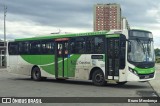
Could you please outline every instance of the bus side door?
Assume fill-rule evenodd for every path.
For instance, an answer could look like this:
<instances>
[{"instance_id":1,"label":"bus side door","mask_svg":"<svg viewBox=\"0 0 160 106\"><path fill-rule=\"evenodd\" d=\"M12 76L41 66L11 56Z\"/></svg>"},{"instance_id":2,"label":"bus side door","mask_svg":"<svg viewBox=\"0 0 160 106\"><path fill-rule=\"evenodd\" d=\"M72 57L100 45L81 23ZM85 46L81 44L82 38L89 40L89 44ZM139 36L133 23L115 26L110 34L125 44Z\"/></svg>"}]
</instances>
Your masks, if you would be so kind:
<instances>
[{"instance_id":1,"label":"bus side door","mask_svg":"<svg viewBox=\"0 0 160 106\"><path fill-rule=\"evenodd\" d=\"M107 53L106 66L106 70L107 72L106 77L109 77L106 79L118 80L119 78L118 79L119 75L119 53L120 51L119 40L120 42L119 37L110 37L108 38L107 39L107 45L106 43L107 48L107 52L106 55Z\"/></svg>"},{"instance_id":2,"label":"bus side door","mask_svg":"<svg viewBox=\"0 0 160 106\"><path fill-rule=\"evenodd\" d=\"M55 44L56 47L55 58L55 77L58 78L63 78L68 76L68 38L59 38L61 39L56 39L55 42L56 46Z\"/></svg>"},{"instance_id":3,"label":"bus side door","mask_svg":"<svg viewBox=\"0 0 160 106\"><path fill-rule=\"evenodd\" d=\"M120 73L119 70L124 70L126 62L125 64L125 54L126 48L125 50L126 46L126 39L125 35L121 34L120 33L119 37L111 37L107 38L106 43L107 41L106 45L107 49L106 58L106 78L109 79L118 80L119 78Z\"/></svg>"}]
</instances>

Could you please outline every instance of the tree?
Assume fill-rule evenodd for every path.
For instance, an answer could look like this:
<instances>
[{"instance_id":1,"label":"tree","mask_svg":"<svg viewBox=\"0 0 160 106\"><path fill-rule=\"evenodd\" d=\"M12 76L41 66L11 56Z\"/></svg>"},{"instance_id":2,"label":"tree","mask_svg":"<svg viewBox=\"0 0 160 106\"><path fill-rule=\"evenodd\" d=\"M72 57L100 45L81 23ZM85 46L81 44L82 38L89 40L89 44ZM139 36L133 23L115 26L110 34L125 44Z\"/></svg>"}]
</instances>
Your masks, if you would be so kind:
<instances>
[{"instance_id":1,"label":"tree","mask_svg":"<svg viewBox=\"0 0 160 106\"><path fill-rule=\"evenodd\" d=\"M160 56L160 49L156 48L155 50L155 54L156 56Z\"/></svg>"}]
</instances>

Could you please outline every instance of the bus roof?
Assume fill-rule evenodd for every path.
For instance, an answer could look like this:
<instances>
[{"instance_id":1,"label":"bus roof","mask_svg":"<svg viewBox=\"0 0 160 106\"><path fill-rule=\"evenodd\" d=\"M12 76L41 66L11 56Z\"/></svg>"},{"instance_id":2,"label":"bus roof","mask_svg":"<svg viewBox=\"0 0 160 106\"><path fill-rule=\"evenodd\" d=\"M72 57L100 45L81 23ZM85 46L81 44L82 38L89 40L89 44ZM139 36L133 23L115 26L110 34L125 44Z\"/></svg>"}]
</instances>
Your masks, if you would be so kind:
<instances>
[{"instance_id":1,"label":"bus roof","mask_svg":"<svg viewBox=\"0 0 160 106\"><path fill-rule=\"evenodd\" d=\"M99 35L103 35L108 34L106 33L110 31L97 31L95 32L90 32L82 33L78 33L64 34L55 34L47 35L39 36L28 38L15 39L15 41L22 41L35 40L47 39L51 39L54 38L52 39L57 38L71 37L80 36L90 36Z\"/></svg>"},{"instance_id":2,"label":"bus roof","mask_svg":"<svg viewBox=\"0 0 160 106\"><path fill-rule=\"evenodd\" d=\"M147 32L152 33L151 31L144 29L129 29L132 30L139 31L143 31Z\"/></svg>"}]
</instances>

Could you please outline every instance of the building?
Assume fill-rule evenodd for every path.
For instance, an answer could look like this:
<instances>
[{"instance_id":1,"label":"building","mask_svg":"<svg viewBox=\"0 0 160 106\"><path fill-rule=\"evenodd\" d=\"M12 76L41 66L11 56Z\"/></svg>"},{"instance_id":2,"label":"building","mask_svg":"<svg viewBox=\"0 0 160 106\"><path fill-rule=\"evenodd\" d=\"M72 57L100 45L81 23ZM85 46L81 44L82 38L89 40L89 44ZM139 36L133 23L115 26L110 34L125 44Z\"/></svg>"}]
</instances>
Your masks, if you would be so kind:
<instances>
[{"instance_id":1,"label":"building","mask_svg":"<svg viewBox=\"0 0 160 106\"><path fill-rule=\"evenodd\" d=\"M7 65L6 58L7 60L6 55L6 46L3 46L7 44L4 44L4 41L0 39L0 70L2 68L6 68Z\"/></svg>"},{"instance_id":2,"label":"building","mask_svg":"<svg viewBox=\"0 0 160 106\"><path fill-rule=\"evenodd\" d=\"M114 3L112 4L98 4L94 5L94 31L104 30L117 29L121 29L121 9L119 4Z\"/></svg>"},{"instance_id":3,"label":"building","mask_svg":"<svg viewBox=\"0 0 160 106\"><path fill-rule=\"evenodd\" d=\"M129 23L128 22L126 18L127 17L122 17L121 20L121 29L130 29Z\"/></svg>"}]
</instances>

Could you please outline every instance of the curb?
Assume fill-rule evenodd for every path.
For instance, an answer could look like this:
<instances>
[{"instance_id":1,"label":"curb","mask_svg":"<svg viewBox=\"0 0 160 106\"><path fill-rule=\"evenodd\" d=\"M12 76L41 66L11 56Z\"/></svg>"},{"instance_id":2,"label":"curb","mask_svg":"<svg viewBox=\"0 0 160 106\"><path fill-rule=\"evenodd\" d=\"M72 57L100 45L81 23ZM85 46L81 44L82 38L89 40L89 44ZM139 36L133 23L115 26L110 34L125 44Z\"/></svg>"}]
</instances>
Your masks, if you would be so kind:
<instances>
[{"instance_id":1,"label":"curb","mask_svg":"<svg viewBox=\"0 0 160 106\"><path fill-rule=\"evenodd\" d=\"M156 74L155 79L154 79L150 81L148 81L148 82L153 90L154 90L158 97L160 97L160 85L158 84L160 80L160 64L156 64L155 67L156 65Z\"/></svg>"},{"instance_id":2,"label":"curb","mask_svg":"<svg viewBox=\"0 0 160 106\"><path fill-rule=\"evenodd\" d=\"M150 82L148 82L151 87L155 92L158 98L159 96L160 98L160 93L157 92L154 88Z\"/></svg>"}]
</instances>

